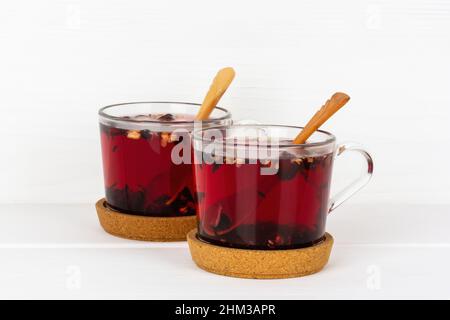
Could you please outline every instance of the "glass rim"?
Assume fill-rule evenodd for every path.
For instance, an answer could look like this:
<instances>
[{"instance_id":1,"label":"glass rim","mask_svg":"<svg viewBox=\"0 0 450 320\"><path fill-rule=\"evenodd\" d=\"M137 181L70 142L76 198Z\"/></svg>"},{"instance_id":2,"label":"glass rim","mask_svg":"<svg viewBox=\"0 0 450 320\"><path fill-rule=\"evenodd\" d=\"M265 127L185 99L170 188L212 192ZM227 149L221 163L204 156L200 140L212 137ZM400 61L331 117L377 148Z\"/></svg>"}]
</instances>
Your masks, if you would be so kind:
<instances>
[{"instance_id":1,"label":"glass rim","mask_svg":"<svg viewBox=\"0 0 450 320\"><path fill-rule=\"evenodd\" d=\"M194 107L200 107L202 104L188 102L170 101L138 101L134 102L127 102L108 105L103 107L99 109L98 114L100 117L114 121L128 122L133 123L148 123L157 124L161 123L168 124L189 124L193 123L199 120L177 120L168 122L155 119L142 120L128 119L124 119L123 117L113 116L104 112L108 109L121 106L141 104L168 104L185 105ZM220 121L230 119L232 115L228 110L222 107L215 106L215 108L225 113L223 116L215 118L211 118L201 121L206 123Z\"/></svg>"},{"instance_id":2,"label":"glass rim","mask_svg":"<svg viewBox=\"0 0 450 320\"><path fill-rule=\"evenodd\" d=\"M229 126L216 126L197 130L193 131L192 136L194 140L201 140L203 143L206 139L202 136L199 136L199 133L215 129L223 128L228 129L232 129L238 127L244 128L247 127L274 127L279 128L298 129L300 133L300 131L305 127L288 125L266 124L233 124ZM299 144L287 143L277 145L278 148L296 148L301 147L303 148L324 146L335 142L336 138L333 134L327 131L323 130L317 130L314 132L319 132L327 136L326 140L316 142ZM231 145L236 147L247 146L245 143L237 142L231 143L224 143L227 145ZM259 148L259 144L255 146Z\"/></svg>"}]
</instances>

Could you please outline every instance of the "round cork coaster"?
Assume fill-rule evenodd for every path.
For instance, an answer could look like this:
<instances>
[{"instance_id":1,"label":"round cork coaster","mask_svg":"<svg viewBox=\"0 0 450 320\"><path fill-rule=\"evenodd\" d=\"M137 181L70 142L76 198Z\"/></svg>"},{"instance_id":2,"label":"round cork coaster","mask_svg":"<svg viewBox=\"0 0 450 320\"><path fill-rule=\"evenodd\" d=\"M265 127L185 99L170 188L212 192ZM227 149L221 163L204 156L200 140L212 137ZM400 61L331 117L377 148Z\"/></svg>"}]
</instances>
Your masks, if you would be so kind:
<instances>
[{"instance_id":1,"label":"round cork coaster","mask_svg":"<svg viewBox=\"0 0 450 320\"><path fill-rule=\"evenodd\" d=\"M157 217L133 215L121 213L107 207L104 198L96 202L96 208L99 220L101 225L105 231L115 236L129 239L147 241L158 241L162 242L173 241L186 241L186 234L191 230L196 227L197 223L196 216L174 217Z\"/></svg>"},{"instance_id":2,"label":"round cork coaster","mask_svg":"<svg viewBox=\"0 0 450 320\"><path fill-rule=\"evenodd\" d=\"M309 275L318 272L327 264L331 251L334 240L330 234L326 233L323 241L313 246L299 249L279 250L249 250L224 247L211 244L198 239L196 228L188 233L187 238L191 254L194 261L199 267L207 271L218 274L232 277L262 279L273 279L299 277Z\"/></svg>"}]
</instances>

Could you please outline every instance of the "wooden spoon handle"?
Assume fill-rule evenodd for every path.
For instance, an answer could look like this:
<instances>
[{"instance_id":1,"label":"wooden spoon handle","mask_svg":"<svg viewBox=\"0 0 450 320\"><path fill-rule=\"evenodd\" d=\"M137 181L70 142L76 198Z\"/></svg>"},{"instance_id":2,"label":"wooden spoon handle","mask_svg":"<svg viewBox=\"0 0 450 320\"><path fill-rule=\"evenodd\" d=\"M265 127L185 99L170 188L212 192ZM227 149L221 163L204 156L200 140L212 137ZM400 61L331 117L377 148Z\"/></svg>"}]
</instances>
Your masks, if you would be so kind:
<instances>
[{"instance_id":1,"label":"wooden spoon handle","mask_svg":"<svg viewBox=\"0 0 450 320\"><path fill-rule=\"evenodd\" d=\"M211 85L208 92L204 99L200 109L196 116L196 120L203 120L207 119L217 104L220 99L227 89L231 83L235 75L234 68L228 67L222 69L218 72Z\"/></svg>"},{"instance_id":2,"label":"wooden spoon handle","mask_svg":"<svg viewBox=\"0 0 450 320\"><path fill-rule=\"evenodd\" d=\"M319 111L317 111L307 124L294 140L293 143L297 144L301 144L305 143L310 136L326 121L335 113L349 101L350 97L344 93L338 92L333 94L331 98L323 105Z\"/></svg>"}]
</instances>

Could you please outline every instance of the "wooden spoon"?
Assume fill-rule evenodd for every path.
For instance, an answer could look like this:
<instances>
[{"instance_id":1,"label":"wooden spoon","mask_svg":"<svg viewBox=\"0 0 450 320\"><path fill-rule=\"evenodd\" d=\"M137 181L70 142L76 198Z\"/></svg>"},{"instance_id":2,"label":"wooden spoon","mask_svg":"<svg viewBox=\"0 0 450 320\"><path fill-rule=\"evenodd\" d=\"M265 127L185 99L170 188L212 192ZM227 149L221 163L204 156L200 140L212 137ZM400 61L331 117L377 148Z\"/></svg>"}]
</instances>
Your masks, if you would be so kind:
<instances>
[{"instance_id":1,"label":"wooden spoon","mask_svg":"<svg viewBox=\"0 0 450 320\"><path fill-rule=\"evenodd\" d=\"M331 98L322 106L320 110L316 112L306 125L293 141L294 144L304 144L311 135L325 122L335 113L349 101L350 97L344 93L338 92L333 94Z\"/></svg>"},{"instance_id":2,"label":"wooden spoon","mask_svg":"<svg viewBox=\"0 0 450 320\"><path fill-rule=\"evenodd\" d=\"M211 113L216 106L218 102L225 92L231 83L235 76L235 72L233 68L228 67L220 70L219 71L213 81L204 99L200 109L196 116L195 120L203 120L208 119Z\"/></svg>"},{"instance_id":3,"label":"wooden spoon","mask_svg":"<svg viewBox=\"0 0 450 320\"><path fill-rule=\"evenodd\" d=\"M205 97L198 113L195 118L195 120L199 121L208 119L213 110L216 106L218 102L225 92L231 83L234 78L235 74L234 68L227 67L220 70L215 77ZM185 187L185 183L182 183L178 189L170 199L166 201L166 205L169 205L174 202ZM178 180L183 182L183 179Z\"/></svg>"}]
</instances>

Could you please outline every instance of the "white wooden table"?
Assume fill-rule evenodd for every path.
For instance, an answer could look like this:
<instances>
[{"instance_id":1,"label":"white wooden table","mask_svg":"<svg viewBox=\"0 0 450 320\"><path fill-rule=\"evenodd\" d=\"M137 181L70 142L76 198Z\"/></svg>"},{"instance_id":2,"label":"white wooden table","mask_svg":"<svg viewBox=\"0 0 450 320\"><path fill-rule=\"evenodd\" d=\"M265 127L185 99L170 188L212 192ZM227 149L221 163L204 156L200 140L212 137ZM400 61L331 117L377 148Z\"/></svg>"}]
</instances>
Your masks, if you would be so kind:
<instances>
[{"instance_id":1,"label":"white wooden table","mask_svg":"<svg viewBox=\"0 0 450 320\"><path fill-rule=\"evenodd\" d=\"M109 298L188 299L297 299L340 298L450 298L450 234L448 230L450 205L414 205L398 204L358 205L346 204L329 217L328 230L335 238L335 244L329 264L322 272L305 278L278 280L251 280L230 278L207 273L197 268L191 260L186 243L150 243L130 241L113 237L103 232L98 222L93 204L77 205L0 205L0 298Z\"/></svg>"}]
</instances>

